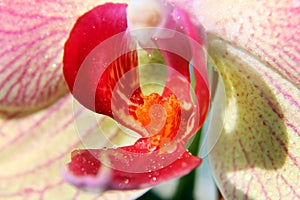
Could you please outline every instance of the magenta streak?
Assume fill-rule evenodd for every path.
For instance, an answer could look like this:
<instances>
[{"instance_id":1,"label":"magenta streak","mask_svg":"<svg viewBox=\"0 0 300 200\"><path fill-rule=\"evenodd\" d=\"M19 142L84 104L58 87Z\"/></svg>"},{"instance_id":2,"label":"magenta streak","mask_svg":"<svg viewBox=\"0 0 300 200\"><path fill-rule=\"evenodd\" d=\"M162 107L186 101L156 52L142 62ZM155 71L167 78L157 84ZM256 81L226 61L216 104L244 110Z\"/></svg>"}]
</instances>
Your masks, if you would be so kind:
<instances>
[{"instance_id":1,"label":"magenta streak","mask_svg":"<svg viewBox=\"0 0 300 200\"><path fill-rule=\"evenodd\" d=\"M279 72L281 75L290 77L293 81L294 78L294 80L298 80L299 79L299 75L295 74L297 71L298 70L294 70L292 74L289 70L285 69L287 68L282 68L280 64L275 64L279 62L275 60L274 59L276 58L273 58L273 63L273 64L272 64L268 62L265 62L270 66L273 66L273 67L271 68L275 68L277 72L279 68L280 70L280 72ZM270 58L272 58L269 54L265 53L267 52L263 50L262 49L258 44L255 44L256 48L260 49L264 55ZM258 57L263 60L264 60L264 59L260 54ZM290 66L290 68L293 68L292 65L291 65L287 63L288 66ZM265 45L264 42L263 44ZM286 63L285 60L284 62ZM273 65L276 65L274 66Z\"/></svg>"},{"instance_id":2,"label":"magenta streak","mask_svg":"<svg viewBox=\"0 0 300 200\"><path fill-rule=\"evenodd\" d=\"M300 109L300 106L298 102L294 100L291 96L284 91L282 89L277 83L276 85L276 81L275 81L266 73L264 73L265 78L273 84L280 93L284 95L285 99L290 101L293 104ZM281 120L284 116L282 116L282 114L277 111L277 107L273 105L273 104L268 98L261 94L264 94L264 91L259 88L259 86L254 84L254 87L258 90L259 90L262 98L268 102L268 104ZM287 119L285 117L284 120L287 126L291 127L296 134L297 134L299 138L300 136L299 130ZM258 71L259 70L263 71L264 70L258 67ZM288 96L289 98L286 97Z\"/></svg>"},{"instance_id":3,"label":"magenta streak","mask_svg":"<svg viewBox=\"0 0 300 200\"><path fill-rule=\"evenodd\" d=\"M1 73L5 72L7 70L13 69L11 66L15 65L13 64L15 63L23 56L24 56L25 53L28 52L28 48L23 48L25 49L21 52L17 52L20 54L15 56L14 57L10 62L5 65L10 67L3 67L0 72ZM6 80L11 78L7 77L5 78L7 79L1 81L3 82L8 81ZM14 71L18 70L19 69L15 69L14 68L13 72L9 73L11 74L15 72ZM31 44L35 43L33 42L29 43L28 44L28 45ZM2 83L1 87L3 85ZM9 76L11 75L7 75Z\"/></svg>"},{"instance_id":4,"label":"magenta streak","mask_svg":"<svg viewBox=\"0 0 300 200\"><path fill-rule=\"evenodd\" d=\"M289 63L284 59L282 59L277 59L281 57L279 54L279 57L275 58L268 54L267 53L266 51L262 50L261 50L262 52L270 58L271 58L273 62L272 64L268 62L267 62L270 66L275 65L277 69L281 69L279 70L283 72L283 75L286 75L290 77L295 78L295 80L298 80L299 78L299 74L295 68ZM283 66L286 65L288 66L290 70L289 70L285 68L280 66ZM274 46L270 46L271 50L272 49L276 48ZM276 64L279 63L281 63L282 64ZM280 61L280 60L283 61L281 62ZM260 48L259 46L258 48ZM277 61L279 60L279 62Z\"/></svg>"},{"instance_id":5,"label":"magenta streak","mask_svg":"<svg viewBox=\"0 0 300 200\"><path fill-rule=\"evenodd\" d=\"M28 43L28 44L27 48L24 48L24 51L20 53L21 54L17 56L12 60L8 63L5 65L9 67L4 67L4 69L7 68L5 69L10 69L14 64L16 62L25 54L27 54L25 53L29 51L27 50L31 48L30 47L39 42L43 40L44 39L39 38L38 39L31 41L33 42ZM17 73L19 69L18 67L16 68L7 76L6 77L4 80L0 80L3 82L0 84L0 88L3 88L5 84L5 82L9 81L15 73Z\"/></svg>"},{"instance_id":6,"label":"magenta streak","mask_svg":"<svg viewBox=\"0 0 300 200\"><path fill-rule=\"evenodd\" d=\"M261 188L264 194L264 196L269 198L266 191L265 190L264 185L261 181L259 177L259 175L255 174L253 167L254 167L253 164L251 164L250 160L246 151L245 150L244 146L241 140L239 140L239 144L245 157L247 162L250 166L252 173L252 175L256 175L254 176L256 177L258 182L261 186L263 188ZM250 182L249 180L249 182L247 187L247 191L249 191L251 182L252 181L252 177ZM248 199L248 197L246 194L244 198Z\"/></svg>"},{"instance_id":7,"label":"magenta streak","mask_svg":"<svg viewBox=\"0 0 300 200\"><path fill-rule=\"evenodd\" d=\"M284 147L285 151L290 159L292 160L296 167L300 170L300 167L298 163L297 164L297 160L292 154L288 153L288 149L286 148L284 143L278 136L271 128L271 127L268 126L269 132L272 133L272 134L280 145L280 146ZM277 113L278 117L280 117L277 112L275 112L274 108L274 104L273 106L270 101L266 97L262 97L266 99L264 100L267 100L269 105L273 108L272 110L276 113ZM294 128L294 130L298 135L300 137L298 130L295 130ZM266 75L273 83L273 80L266 74ZM272 161L272 165L273 163L273 159L270 158L268 154L269 159ZM277 86L277 89L280 90L281 90L281 88ZM287 125L291 124L292 123L287 123ZM287 119L286 120L287 122Z\"/></svg>"},{"instance_id":8,"label":"magenta streak","mask_svg":"<svg viewBox=\"0 0 300 200\"><path fill-rule=\"evenodd\" d=\"M268 196L268 193L265 188L265 186L261 180L260 177L260 175L256 174L255 170L252 168L251 170L253 175L255 175L255 177L256 177L259 184L260 184L263 194L265 198L265 199L269 200L273 200ZM249 191L250 185L249 183L248 190L246 191Z\"/></svg>"},{"instance_id":9,"label":"magenta streak","mask_svg":"<svg viewBox=\"0 0 300 200\"><path fill-rule=\"evenodd\" d=\"M10 56L7 54L11 54L9 53L14 52L23 47L31 44L35 42L31 41L25 41L27 42L19 43L17 44L19 45L16 45L9 49L2 49L4 50L0 55L0 57ZM6 70L10 68L6 68L2 67L4 68L0 69L0 73L2 73L6 71ZM22 55L29 50L26 47L24 51L19 54ZM0 42L1 44L1 40ZM4 40L3 42L5 42Z\"/></svg>"},{"instance_id":10,"label":"magenta streak","mask_svg":"<svg viewBox=\"0 0 300 200\"><path fill-rule=\"evenodd\" d=\"M299 193L298 193L295 191L295 187L292 186L282 175L278 175L284 182L291 190L293 193L297 198L298 199L300 199L300 197ZM296 188L296 189L300 189L298 188Z\"/></svg>"},{"instance_id":11,"label":"magenta streak","mask_svg":"<svg viewBox=\"0 0 300 200\"><path fill-rule=\"evenodd\" d=\"M26 173L24 172L18 173L20 174L15 174L11 176L6 176L0 177L1 179L5 179L16 178L26 174L33 173L38 170L45 168L50 165L56 163L53 161L58 161L58 160L63 158L66 154L67 153L61 153L53 158L31 169L26 171ZM49 136L52 137L48 139L54 138L53 137L58 134L63 134L63 130L64 130L74 122L74 118L76 118L85 110L80 110L73 115L75 116L68 119L68 120L59 127L56 128L58 129L52 129L51 132L55 133L53 134L49 133ZM79 141L74 144L71 144L69 150L68 148L67 152L70 151L76 147L82 142L80 141ZM96 126L97 128L97 123L96 125L88 129L86 133L83 135L89 135L93 131Z\"/></svg>"},{"instance_id":12,"label":"magenta streak","mask_svg":"<svg viewBox=\"0 0 300 200\"><path fill-rule=\"evenodd\" d=\"M278 193L279 199L282 199L280 189L282 187L282 183L279 183L279 174L277 174L276 177L276 181L277 187L276 188Z\"/></svg>"},{"instance_id":13,"label":"magenta streak","mask_svg":"<svg viewBox=\"0 0 300 200\"><path fill-rule=\"evenodd\" d=\"M271 54L268 54L264 49L266 48L260 48L258 44L260 43L258 42L257 41L256 45L261 51L262 53L263 51L263 54L268 56L268 57L272 58L274 57L269 55ZM277 64L277 67L281 69L285 73L289 76L291 76L290 72L284 68L280 68L279 64ZM292 70L293 72L298 71L293 67L295 66L290 65L286 62L283 60ZM252 17L250 16L248 17L250 24L254 24L253 21ZM255 38L259 41L265 46L267 45L265 44L269 44L264 41L262 41L257 38ZM278 46L270 45L270 49L276 49L277 47ZM263 29L268 30L269 30L269 27L262 26ZM277 29L275 28L277 27L273 27L273 30ZM286 40L289 40L287 37ZM251 44L250 40L249 43ZM278 62L273 62L276 63ZM261 38L263 38L262 36ZM276 59L275 57L274 59Z\"/></svg>"},{"instance_id":14,"label":"magenta streak","mask_svg":"<svg viewBox=\"0 0 300 200\"><path fill-rule=\"evenodd\" d=\"M46 88L47 90L50 84L54 85L53 84L53 77L54 76L58 74L59 73L54 73L52 76L52 77L46 78L48 79L47 84L48 85L44 85L42 89L41 86L41 79L42 79L44 75L42 74L41 74L38 76L36 76L36 74L35 72L32 76L33 81L35 76L36 77L37 77L37 81L34 83L28 81L24 87L24 88L21 89L27 88L31 83L31 85L34 84L37 86L36 88L31 95L31 97L29 100L29 102L36 103L34 100L38 95L42 95L39 92L40 89L44 90ZM36 72L42 71L46 63L51 63L58 55L58 53L56 53L48 59L43 63L40 64L36 70ZM39 52L36 56L40 56L39 55L44 53L47 49L49 47L53 45L53 43L55 43L59 41L61 41L61 39L60 38L55 41L53 41L50 45L45 48L45 51L43 51ZM27 92L23 91L21 96L22 100L26 99L26 93ZM61 68L57 67L56 71L61 70ZM59 49L57 52L58 52L61 50ZM51 93L50 95L47 97L50 97ZM21 91L20 92L21 94Z\"/></svg>"},{"instance_id":15,"label":"magenta streak","mask_svg":"<svg viewBox=\"0 0 300 200\"><path fill-rule=\"evenodd\" d=\"M55 104L51 110L51 111L45 113L36 121L28 128L26 130L20 131L20 134L15 136L15 138L10 141L9 141L7 145L2 145L4 146L0 147L0 152L4 151L7 148L9 148L9 146L19 141L24 137L28 135L28 133L32 132L34 128L34 127L38 127L41 124L48 118L52 115L64 105L66 103L63 101L59 101L59 102Z\"/></svg>"},{"instance_id":16,"label":"magenta streak","mask_svg":"<svg viewBox=\"0 0 300 200\"><path fill-rule=\"evenodd\" d=\"M47 24L46 22L53 21L62 21L66 20L66 18L60 17L54 17L46 16L35 14L31 15L27 13L25 14L21 14L15 11L8 8L3 8L2 10L0 6L0 13L6 17L4 18L14 18L14 19L18 18L23 19L27 19L31 21L37 21L38 18L40 22L39 23L41 24L36 24L33 26L29 28L28 26L26 30L27 31L31 31L37 29L38 27L42 27L44 23ZM11 34L19 34L23 32L24 30L13 31L7 30L1 30L0 28L0 33ZM9 15L11 16L8 16Z\"/></svg>"},{"instance_id":17,"label":"magenta streak","mask_svg":"<svg viewBox=\"0 0 300 200\"><path fill-rule=\"evenodd\" d=\"M13 58L9 63L5 64L8 66L13 66L15 62L16 62L23 56L27 53L29 48L35 44L39 44L37 43L41 42L46 39L44 38L38 37L29 42L26 42L20 45L15 45L13 48L2 53L0 57L2 57L14 51L18 51L18 49L19 49L26 46L22 52L21 53L20 51L18 56L14 56L14 60ZM7 70L11 69L11 67L3 67L0 71L1 74ZM53 34L52 32L51 34Z\"/></svg>"},{"instance_id":18,"label":"magenta streak","mask_svg":"<svg viewBox=\"0 0 300 200\"><path fill-rule=\"evenodd\" d=\"M280 71L282 71L287 75L293 79L298 80L300 75L295 67L289 63L280 55L279 56L275 58L270 55L266 54L266 51L262 50L262 52L273 60L273 65L276 65L276 67L280 69ZM287 65L289 69L289 70L284 67L280 67L285 65L286 65ZM271 49L275 49L275 46L271 45L270 47ZM272 63L271 65L268 61L268 64L272 66ZM283 63L281 64L276 64L278 63ZM283 62L280 62L281 61Z\"/></svg>"},{"instance_id":19,"label":"magenta streak","mask_svg":"<svg viewBox=\"0 0 300 200\"><path fill-rule=\"evenodd\" d=\"M71 199L72 200L76 200L78 195L80 194L80 190L77 190L74 195Z\"/></svg>"},{"instance_id":20,"label":"magenta streak","mask_svg":"<svg viewBox=\"0 0 300 200\"><path fill-rule=\"evenodd\" d=\"M32 14L27 12L23 14L21 14L19 10L15 9L11 9L10 7L0 7L0 13L4 15L4 16L11 15L12 17L16 17L32 19L36 20L37 19L45 19L46 21L51 20L65 20L65 18L61 17L56 17L58 16L53 17L49 16L40 15L40 13L36 14ZM27 3L24 5L20 5L20 8L28 6ZM18 7L15 5L18 3L14 3L15 7L14 5L14 8ZM32 4L32 6L37 6L34 4Z\"/></svg>"},{"instance_id":21,"label":"magenta streak","mask_svg":"<svg viewBox=\"0 0 300 200\"><path fill-rule=\"evenodd\" d=\"M9 120L14 118L18 116L18 114L14 114L16 113L12 114L6 118L5 117L5 121L0 124L0 136L5 137L8 135L2 130L6 125L9 121Z\"/></svg>"},{"instance_id":22,"label":"magenta streak","mask_svg":"<svg viewBox=\"0 0 300 200\"><path fill-rule=\"evenodd\" d=\"M23 32L32 32L39 29L45 29L46 31L46 28L43 28L49 24L50 23L44 23L47 22L46 20L45 22L41 22L31 27L28 27L24 30L16 30L14 31L10 30L6 30L0 29L0 33L7 35L20 35L25 33ZM58 22L53 22L54 24Z\"/></svg>"},{"instance_id":23,"label":"magenta streak","mask_svg":"<svg viewBox=\"0 0 300 200\"><path fill-rule=\"evenodd\" d=\"M268 74L264 74L265 77L276 87L277 91L283 94L284 98L290 102L294 105L300 110L300 106L298 102L287 93L283 90L282 89ZM284 118L284 120L287 126L291 127L294 132L296 133L299 138L300 136L300 134L298 129L286 118ZM268 102L268 104L272 107L273 111L275 106L272 104L271 104L270 100L264 97ZM279 117L280 118L281 118L280 114ZM278 116L278 114L276 111L275 114L276 112Z\"/></svg>"},{"instance_id":24,"label":"magenta streak","mask_svg":"<svg viewBox=\"0 0 300 200\"><path fill-rule=\"evenodd\" d=\"M289 153L287 148L283 141L279 138L277 134L271 129L272 128L268 126L269 132L273 135L276 140L280 145L282 147L283 147L288 156L293 162L298 169L300 170L300 167L296 159L293 155Z\"/></svg>"},{"instance_id":25,"label":"magenta streak","mask_svg":"<svg viewBox=\"0 0 300 200\"><path fill-rule=\"evenodd\" d=\"M58 91L58 85L59 84L53 84L53 79L56 78L57 75L61 73L61 67L56 67L55 71L53 72L51 77L47 78L47 81L44 83L43 88L40 87L35 90L30 99L30 101L33 101L35 96L36 96L39 91L38 89L50 88L51 86L56 85L56 90L53 91L56 92ZM61 49L57 49L57 50L54 54L53 52L53 56L52 56L42 64L40 65L41 69L42 67L47 64L45 63L49 63L53 62L54 59L58 57L60 52L61 52ZM37 86L41 86L41 79L43 78L42 76L38 76L38 81L37 79L36 84ZM52 44L56 42L61 41L61 38L57 39L59 40L53 42ZM52 94L53 93L49 93L48 96L51 96ZM62 63L58 64L61 65L61 64ZM43 90L42 92L44 92ZM48 92L50 92L49 90ZM47 94L46 95L47 97Z\"/></svg>"},{"instance_id":26,"label":"magenta streak","mask_svg":"<svg viewBox=\"0 0 300 200\"><path fill-rule=\"evenodd\" d=\"M22 72L23 71L16 80L12 85L11 83L10 89L9 87L8 91L2 99L1 97L0 103L1 103L7 99L9 95L11 90L17 85L19 84L23 77L25 77L25 76L27 72L27 68L25 67L24 66ZM53 44L49 44L44 50L39 52L36 56L40 56L38 55L43 54L48 50L46 49L52 45ZM40 64L36 70L37 72L42 71L42 70L44 67L42 64L41 65ZM8 76L10 78L18 71L16 70L20 70L23 68L21 66L21 69L20 68L16 68L13 73ZM32 60L28 60L24 65L25 66L28 66ZM28 84L33 84L32 82L28 82L26 85L27 88L28 86ZM24 97L25 92L23 92L23 95L19 95L20 98L20 96ZM0 86L5 84L5 80ZM18 94L22 93L22 91L19 91ZM32 78L34 77L36 73L34 73ZM35 85L39 86L39 83ZM48 61L53 58L51 57ZM19 89L23 89L25 88L21 88ZM37 90L34 91L37 92Z\"/></svg>"},{"instance_id":27,"label":"magenta streak","mask_svg":"<svg viewBox=\"0 0 300 200\"><path fill-rule=\"evenodd\" d=\"M287 119L286 122L287 126L291 128L296 134L297 132L298 137L300 137L299 131L298 130L296 126L288 121Z\"/></svg>"},{"instance_id":28,"label":"magenta streak","mask_svg":"<svg viewBox=\"0 0 300 200\"><path fill-rule=\"evenodd\" d=\"M249 181L248 181L247 185L246 189L247 187L246 191L246 195L245 193L243 200L248 200L249 197L248 196L250 190L251 184L253 180L253 179L252 175Z\"/></svg>"},{"instance_id":29,"label":"magenta streak","mask_svg":"<svg viewBox=\"0 0 300 200\"><path fill-rule=\"evenodd\" d=\"M287 99L288 100L300 110L300 106L299 103L288 93L284 91L286 90L282 90L282 89L278 83L271 78L271 77L266 74L265 75L274 85L279 92L284 95L285 99Z\"/></svg>"},{"instance_id":30,"label":"magenta streak","mask_svg":"<svg viewBox=\"0 0 300 200\"><path fill-rule=\"evenodd\" d=\"M19 79L18 77L14 84L11 84L11 85L8 89L4 96L0 99L0 104L4 102L5 102L14 86L19 84L21 80L25 75L27 71L27 69L25 68L15 68L17 69L13 71L20 72L18 73ZM1 85L0 88L2 88L1 86L6 84L9 79L8 80L4 80ZM10 77L13 77L9 75L8 77L12 78ZM15 76L17 76L16 74Z\"/></svg>"},{"instance_id":31,"label":"magenta streak","mask_svg":"<svg viewBox=\"0 0 300 200\"><path fill-rule=\"evenodd\" d=\"M25 188L17 192L12 193L8 194L0 194L0 197L6 198L19 197L24 197L22 198L27 199L31 195L35 194L39 194L41 200L45 198L43 198L43 193L44 193L48 190L53 188L58 187L64 183L63 179L62 181L61 179L60 181L56 183L51 185L47 185L43 188L38 190L39 189ZM26 195L27 198L25 198Z\"/></svg>"}]
</instances>

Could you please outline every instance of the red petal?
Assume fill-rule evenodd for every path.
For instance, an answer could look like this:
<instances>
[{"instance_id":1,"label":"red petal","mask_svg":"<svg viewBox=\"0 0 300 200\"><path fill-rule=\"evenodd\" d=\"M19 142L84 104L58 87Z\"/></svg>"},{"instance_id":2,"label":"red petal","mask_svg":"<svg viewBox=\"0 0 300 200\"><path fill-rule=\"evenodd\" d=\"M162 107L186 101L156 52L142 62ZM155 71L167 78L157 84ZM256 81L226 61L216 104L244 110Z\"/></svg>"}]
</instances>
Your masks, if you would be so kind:
<instances>
[{"instance_id":1,"label":"red petal","mask_svg":"<svg viewBox=\"0 0 300 200\"><path fill-rule=\"evenodd\" d=\"M68 166L71 172L72 171L75 175L79 176L86 175L96 175L99 169L101 164L99 160L98 160L88 151L75 151L73 152L72 153L72 161Z\"/></svg>"},{"instance_id":2,"label":"red petal","mask_svg":"<svg viewBox=\"0 0 300 200\"><path fill-rule=\"evenodd\" d=\"M182 114L184 118L189 119L191 115L195 115L195 124L191 125L192 129L183 139L186 140L200 128L206 117L208 111L210 100L210 95L208 79L207 66L206 50L205 48L206 38L204 30L200 24L196 24L196 22L191 20L191 18L186 11L175 7L169 20L168 24L176 24L172 28L174 31L174 36L170 38L166 38L155 41L158 47L161 51L165 59L168 66L168 76L164 96L170 91L176 91L175 95L180 94L179 98L187 104L197 105L195 107L191 106L191 109L185 110ZM190 74L193 73L193 78L195 81L195 87L191 88ZM191 92L194 92L197 101L193 103ZM192 63L192 71L190 68L190 63ZM168 52L164 49L170 50ZM183 76L186 80L182 79Z\"/></svg>"},{"instance_id":3,"label":"red petal","mask_svg":"<svg viewBox=\"0 0 300 200\"><path fill-rule=\"evenodd\" d=\"M167 180L185 175L186 174L196 167L201 164L201 159L192 155L185 151L182 155L177 157L171 163L166 166L162 167L153 168L146 171L140 172L127 171L116 168L107 167L107 163L103 163L99 166L100 161L98 159L106 150L77 150L72 155L72 160L68 166L68 170L65 174L65 178L73 184L84 188L101 190L106 189L125 189L144 188L156 185ZM144 168L145 162L140 162L141 151L137 148L137 146L133 146L126 148L134 152L139 152L138 157L132 158L134 157L123 159L123 161L130 160L134 168ZM110 163L119 162L116 160L120 155L116 152L121 152L125 150L120 148L114 150L115 157L111 158ZM161 159L165 159L168 157L162 154L161 158L157 163L162 161ZM84 163L89 163L88 166L86 164L82 165ZM103 173L104 170L105 176Z\"/></svg>"},{"instance_id":4,"label":"red petal","mask_svg":"<svg viewBox=\"0 0 300 200\"><path fill-rule=\"evenodd\" d=\"M184 147L185 140L181 140L195 133L199 126L203 121L206 114L209 100L208 86L205 81L207 74L195 72L196 81L203 81L203 87L196 95L198 101L196 110L193 106L190 91L189 61L192 60L194 65L206 68L205 56L201 52L199 56L192 45L189 38L185 37L181 40L183 46L174 45L174 40L165 40L163 44L158 42L158 47L164 46L168 49L175 50L170 52L161 50L171 68L179 72L181 77L177 78L172 75L173 71L169 72L165 93L169 91L184 90L183 95L180 99L187 102L191 105L183 114L183 123L180 129L183 133L173 140L180 143L172 142L166 146L155 146L155 149L150 149L150 138L139 139L133 146L123 147L117 149L82 151L77 151L72 154L72 160L68 167L66 179L73 184L83 187L98 189L127 189L149 187L169 179L181 176L189 172L201 163L201 159L193 156L186 151ZM64 67L64 74L69 87L76 99L82 104L88 108L102 114L117 118L119 122L130 115L122 109L130 106L125 98L131 98L132 102L140 102L140 92L137 71L137 52L130 45L129 37L125 34L126 27L126 4L106 4L93 9L78 20L65 46ZM198 111L201 119L193 120ZM186 56L177 55L178 49ZM122 79L126 73L126 80ZM199 59L193 59L197 55ZM113 116L113 113L119 116ZM180 78L184 77L185 81Z\"/></svg>"},{"instance_id":5,"label":"red petal","mask_svg":"<svg viewBox=\"0 0 300 200\"><path fill-rule=\"evenodd\" d=\"M178 158L171 164L165 167L155 171L151 171L144 173L129 173L122 171L117 171L117 170L113 172L113 177L112 181L113 186L119 189L127 189L142 188L154 186L165 181L175 178L180 177L188 173L196 167L201 164L202 160L200 158L193 156L189 153L185 152L182 156Z\"/></svg>"},{"instance_id":6,"label":"red petal","mask_svg":"<svg viewBox=\"0 0 300 200\"><path fill-rule=\"evenodd\" d=\"M112 116L112 110L111 105L113 89L122 75L138 65L136 52L130 50L131 47L124 32L127 28L126 15L126 4L114 4L108 3L95 8L78 19L65 45L64 58L63 62L64 64L63 70L66 81L70 90L78 101L86 107L101 114ZM134 72L130 78L133 83L138 83ZM113 40L109 39L116 34L120 34Z\"/></svg>"}]
</instances>

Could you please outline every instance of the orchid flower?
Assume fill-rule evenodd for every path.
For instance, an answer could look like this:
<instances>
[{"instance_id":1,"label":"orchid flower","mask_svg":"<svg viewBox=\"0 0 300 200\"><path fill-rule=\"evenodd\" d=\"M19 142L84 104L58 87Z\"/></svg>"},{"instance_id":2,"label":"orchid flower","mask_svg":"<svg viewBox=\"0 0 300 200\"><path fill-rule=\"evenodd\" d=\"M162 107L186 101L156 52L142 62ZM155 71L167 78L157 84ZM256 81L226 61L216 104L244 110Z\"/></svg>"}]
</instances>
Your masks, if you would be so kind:
<instances>
[{"instance_id":1,"label":"orchid flower","mask_svg":"<svg viewBox=\"0 0 300 200\"><path fill-rule=\"evenodd\" d=\"M300 42L299 33L300 3L296 1L267 2L249 1L238 2L229 0L221 2L202 0L204 1L174 2L179 11L188 15L193 28L203 26L207 36L207 47L208 57L215 70L219 73L225 88L225 95L215 95L212 103L211 116L211 124L208 130L208 144L213 147L208 155L218 188L226 199L300 199L300 194L298 180L300 176L298 157L299 151L299 131L300 127L298 114L300 101L299 90L299 72L298 65L300 61L298 43ZM69 161L67 155L75 149L83 148L78 136L74 121L87 122L89 118L82 115L81 108L74 111L72 95L68 93L61 70L65 44L72 34L73 27L86 13L107 2L103 1L33 1L3 0L0 4L1 13L0 42L3 47L0 51L1 90L0 94L1 126L0 133L2 138L0 143L1 177L0 197L6 199L32 199L36 198L45 199L134 199L146 191L145 187L151 187L155 184L145 184L143 188L138 184L131 188L119 188L115 185L103 189L109 189L101 193L91 193L70 185L65 179L74 184L79 183L87 189L95 189L92 184L108 186L100 180L87 178L83 181L73 176L61 177L61 170ZM169 175L166 168L161 181L180 176L191 170L179 169L177 173ZM89 125L77 127L84 136L91 133L96 128ZM106 132L111 133L113 128L110 118L101 118L104 124L102 128L111 127ZM224 116L224 123L219 137L220 127L213 126L214 120ZM124 127L128 126L137 131L137 127L131 127L122 116L117 115L118 122ZM222 98L226 98L225 109L220 112L217 105ZM193 168L200 163L196 157L185 153L187 160L195 161ZM179 59L170 54L166 57L167 52L162 52L162 57L168 58L165 62ZM137 42L141 49L153 45L149 40L145 43ZM126 151L136 151L135 145L131 143L126 145ZM165 39L172 36L158 31L157 36ZM98 112L112 115L111 109L105 111L91 108ZM158 16L164 16L168 11L159 9ZM78 101L88 108L84 96ZM129 40L123 47L133 49ZM163 142L153 146L158 149L164 146ZM201 126L204 113L195 127ZM135 35L145 39L148 33ZM148 23L156 26L160 24L155 20ZM75 150L73 158L83 153ZM80 42L79 38L72 41L70 45ZM202 34L198 35L198 42L203 40ZM149 141L145 148L149 154ZM128 1L117 1L123 5ZM130 12L133 16L127 16L135 18L135 12ZM128 55L135 59L135 53ZM130 38L127 34L122 38ZM197 67L196 60L192 63ZM212 142L218 137L217 143ZM101 175L107 175L105 170ZM132 77L136 75L134 69ZM104 21L108 18L99 18Z\"/></svg>"}]
</instances>

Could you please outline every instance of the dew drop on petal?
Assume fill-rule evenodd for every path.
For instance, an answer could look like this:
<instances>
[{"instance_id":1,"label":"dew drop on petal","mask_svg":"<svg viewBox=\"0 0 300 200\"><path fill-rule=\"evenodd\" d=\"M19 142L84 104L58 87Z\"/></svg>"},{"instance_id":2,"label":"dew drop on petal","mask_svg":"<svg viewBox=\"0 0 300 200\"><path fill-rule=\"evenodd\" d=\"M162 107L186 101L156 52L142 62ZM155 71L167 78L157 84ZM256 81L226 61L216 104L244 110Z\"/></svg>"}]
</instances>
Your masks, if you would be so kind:
<instances>
[{"instance_id":1,"label":"dew drop on petal","mask_svg":"<svg viewBox=\"0 0 300 200\"><path fill-rule=\"evenodd\" d=\"M129 182L129 179L125 179L124 182L126 184L130 183Z\"/></svg>"}]
</instances>

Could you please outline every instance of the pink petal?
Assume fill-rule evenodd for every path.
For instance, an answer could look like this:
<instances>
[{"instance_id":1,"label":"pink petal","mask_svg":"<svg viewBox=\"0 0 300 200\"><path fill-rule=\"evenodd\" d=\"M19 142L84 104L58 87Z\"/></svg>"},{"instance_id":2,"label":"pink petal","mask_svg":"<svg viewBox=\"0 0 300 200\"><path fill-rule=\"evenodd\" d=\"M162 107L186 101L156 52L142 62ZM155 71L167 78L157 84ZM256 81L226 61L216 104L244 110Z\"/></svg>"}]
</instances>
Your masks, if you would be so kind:
<instances>
[{"instance_id":1,"label":"pink petal","mask_svg":"<svg viewBox=\"0 0 300 200\"><path fill-rule=\"evenodd\" d=\"M61 64L63 48L64 43L73 24L78 16L99 1L89 0L84 3L75 3L72 1L59 2L54 0L45 2L42 1L2 0L0 10L0 43L2 47L0 51L0 86L1 90L0 97L0 111L4 113L31 111L48 105L52 103L67 92L64 81L61 75Z\"/></svg>"},{"instance_id":2,"label":"pink petal","mask_svg":"<svg viewBox=\"0 0 300 200\"><path fill-rule=\"evenodd\" d=\"M0 108L1 112L28 111L42 107L56 100L66 92L60 69L61 65L63 45L73 24L79 15L85 12L93 6L103 1L88 0L83 2L65 1L20 1L16 0L10 1L5 0L0 2L0 42L2 46L0 53L0 77L1 81ZM72 97L66 96L50 107L25 117L16 113L14 117L0 118L0 177L1 181L0 194L0 199L105 199L133 199L143 194L146 190L108 191L102 194L87 193L77 189L64 182L61 176L61 169L66 161L65 155L80 144L73 122Z\"/></svg>"},{"instance_id":3,"label":"pink petal","mask_svg":"<svg viewBox=\"0 0 300 200\"><path fill-rule=\"evenodd\" d=\"M300 40L299 17L300 19L300 4L298 0L291 1L287 0L279 1L245 1L237 2L232 0L228 0L220 2L215 0L204 0L202 1L194 1L194 13L209 32L215 33L219 36L247 50L264 62L270 67L276 70L280 75L293 82L299 89L300 83L300 69L298 65L300 62L300 50L298 45Z\"/></svg>"},{"instance_id":4,"label":"pink petal","mask_svg":"<svg viewBox=\"0 0 300 200\"><path fill-rule=\"evenodd\" d=\"M142 194L146 190L112 191L108 191L102 194L88 193L71 186L62 179L61 171L66 162L69 152L76 148L80 147L81 142L77 133L74 128L74 119L72 106L73 102L73 98L68 95L49 108L31 115L24 118L0 119L0 158L1 162L0 169L0 177L1 181L0 194L0 199L32 199L36 198L41 199L117 199L133 199ZM82 119L82 112L77 112L74 116ZM84 129L84 134L91 134L91 129Z\"/></svg>"}]
</instances>

